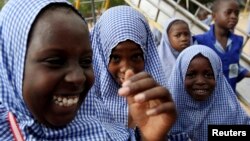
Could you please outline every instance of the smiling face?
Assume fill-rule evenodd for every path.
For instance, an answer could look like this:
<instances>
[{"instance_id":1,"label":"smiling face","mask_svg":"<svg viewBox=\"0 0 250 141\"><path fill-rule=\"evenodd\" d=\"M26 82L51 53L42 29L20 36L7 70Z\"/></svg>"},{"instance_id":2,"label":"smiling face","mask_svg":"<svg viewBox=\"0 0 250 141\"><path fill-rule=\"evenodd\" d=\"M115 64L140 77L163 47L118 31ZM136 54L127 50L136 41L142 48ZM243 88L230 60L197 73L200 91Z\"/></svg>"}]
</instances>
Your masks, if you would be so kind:
<instances>
[{"instance_id":1,"label":"smiling face","mask_svg":"<svg viewBox=\"0 0 250 141\"><path fill-rule=\"evenodd\" d=\"M26 56L24 77L23 84L23 94L24 100L34 117L40 122L48 126L63 126L73 120L88 91L93 84L94 80L92 65L92 50L90 46L88 29L83 20L69 8L58 8L52 10L48 9L38 18L33 27L30 34L27 53Z\"/></svg>"},{"instance_id":2,"label":"smiling face","mask_svg":"<svg viewBox=\"0 0 250 141\"><path fill-rule=\"evenodd\" d=\"M178 20L176 21L174 21L170 26L167 32L168 37L171 45L176 51L180 52L189 46L190 46L191 34L188 25L184 21Z\"/></svg>"},{"instance_id":3,"label":"smiling face","mask_svg":"<svg viewBox=\"0 0 250 141\"><path fill-rule=\"evenodd\" d=\"M139 45L133 42L133 41L128 40L118 44L112 51L111 56L110 54L110 59L108 67L108 69L112 76L119 85L121 85L124 81L125 74L126 70L131 69L136 73L140 72L144 70L144 63L143 52Z\"/></svg>"},{"instance_id":4,"label":"smiling face","mask_svg":"<svg viewBox=\"0 0 250 141\"><path fill-rule=\"evenodd\" d=\"M198 101L203 101L207 99L212 93L215 87L216 82L215 81L213 70L210 63L208 59L201 55L196 55L190 63L186 73L185 80L185 88L189 95L194 99Z\"/></svg>"},{"instance_id":5,"label":"smiling face","mask_svg":"<svg viewBox=\"0 0 250 141\"><path fill-rule=\"evenodd\" d=\"M236 25L238 22L239 15L240 11L238 3L234 0L223 0L216 4L220 6L215 6L213 12L213 18L215 22L215 25L222 28L229 30L230 29L234 29Z\"/></svg>"}]
</instances>

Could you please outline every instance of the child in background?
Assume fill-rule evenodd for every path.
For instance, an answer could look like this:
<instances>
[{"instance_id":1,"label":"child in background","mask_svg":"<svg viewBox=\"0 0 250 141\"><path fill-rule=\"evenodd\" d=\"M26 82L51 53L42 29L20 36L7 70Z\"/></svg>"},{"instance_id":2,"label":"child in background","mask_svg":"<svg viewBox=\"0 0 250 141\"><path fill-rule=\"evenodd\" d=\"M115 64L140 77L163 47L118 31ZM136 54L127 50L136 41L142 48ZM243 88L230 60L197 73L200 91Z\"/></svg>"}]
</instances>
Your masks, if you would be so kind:
<instances>
[{"instance_id":1,"label":"child in background","mask_svg":"<svg viewBox=\"0 0 250 141\"><path fill-rule=\"evenodd\" d=\"M166 21L165 26L163 32L163 34L160 45L158 47L158 51L163 68L165 74L167 79L168 79L172 69L175 63L176 59L181 51L188 47L192 44L192 38L191 33L189 29L189 27L187 23L181 19L177 18L171 18Z\"/></svg>"},{"instance_id":2,"label":"child in background","mask_svg":"<svg viewBox=\"0 0 250 141\"><path fill-rule=\"evenodd\" d=\"M222 64L220 59L218 55L211 49L205 46L201 45L193 45L186 49L181 53L177 59L176 64L170 76L169 81L169 89L176 104L177 108L177 114L178 118L175 124L171 129L170 133L172 134L180 132L186 132L191 140L198 141L208 141L208 125L232 125L241 124L250 125L250 119L246 113L242 108L238 100L231 87L223 75L222 68Z\"/></svg>"},{"instance_id":3,"label":"child in background","mask_svg":"<svg viewBox=\"0 0 250 141\"><path fill-rule=\"evenodd\" d=\"M195 36L195 38L198 44L206 45L207 46L213 49L220 57L222 61L223 67L223 72L228 81L235 92L236 92L236 86L237 82L241 81L244 77L250 77L250 72L239 64L240 56L242 52L243 42L243 37L238 35L236 35L230 30L234 29L238 21L239 11L239 4L234 0L215 0L213 4L212 11L212 15L214 20L214 24L212 25L209 31L203 34Z\"/></svg>"},{"instance_id":4,"label":"child in background","mask_svg":"<svg viewBox=\"0 0 250 141\"><path fill-rule=\"evenodd\" d=\"M80 14L76 11L72 5L65 0L41 0L37 1L23 0L9 0L0 13L0 44L1 48L0 55L0 89L1 93L0 98L0 140L59 140L89 140L93 141L110 140L133 140L126 134L127 129L120 127L115 127L117 124L110 123L108 129L92 112L96 112L95 100L87 95L94 82L94 74L92 66L92 50L90 45L89 34L87 24ZM145 130L152 128L154 124L159 125L162 130L154 135L142 131L145 140L149 140L155 137L159 138L164 137L175 119L175 108L169 93L163 93L153 98L144 93L145 103L152 100L157 102L157 107L150 108L143 106L139 107L133 106L139 102L133 101L131 105L132 116L138 117L142 120L134 123L140 126L144 123ZM133 79L133 89L128 83L126 88L132 91L138 89L137 81ZM156 110L153 117L145 114L148 110ZM124 95L132 100L137 93L130 94ZM146 124L153 119L159 123ZM164 117L170 118L170 120L160 121ZM158 100L164 96L163 102ZM140 92L144 90L145 85L141 90ZM86 104L82 104L85 99ZM167 109L165 105L170 105ZM168 110L173 112L169 114ZM96 106L102 107L100 104ZM138 114L137 110L141 111Z\"/></svg>"},{"instance_id":5,"label":"child in background","mask_svg":"<svg viewBox=\"0 0 250 141\"><path fill-rule=\"evenodd\" d=\"M104 122L116 121L128 128L132 127L133 128L137 125L135 121L140 120L139 116L133 116L132 113L134 112L128 104L138 100L143 105L147 105L150 107L158 105L157 103L153 102L146 103L144 102L147 98L159 95L165 96L169 95L166 85L167 83L162 70L154 41L148 24L146 19L142 14L131 7L127 6L117 6L109 9L102 15L95 25L91 33L92 45L94 52L94 60L93 60L95 76L100 76L95 79L95 89L96 97L99 98L99 103L104 103L109 110L109 112L100 112L98 117ZM134 99L125 99L117 94L123 95L132 91L136 85L135 86L134 80L138 80L137 84L141 86L141 89L146 88L144 91L139 89L134 92L139 93ZM163 131L159 128L160 124L154 124L155 120L152 119L152 123L155 127L147 130L144 128L138 127L141 132L154 133L157 131ZM169 112L169 117L163 116L162 121L172 120L174 115L170 109ZM129 71L132 75L129 81L126 81L126 71ZM149 115L154 115L156 111L152 110L147 113ZM149 97L142 96L145 92ZM132 90L127 88L128 84L132 89ZM137 113L142 113L139 109ZM165 99L163 96L160 101ZM175 105L169 105L169 108ZM177 135L175 139L178 139ZM140 135L144 136L143 133Z\"/></svg>"},{"instance_id":6,"label":"child in background","mask_svg":"<svg viewBox=\"0 0 250 141\"><path fill-rule=\"evenodd\" d=\"M209 26L210 25L212 21L212 17L210 13L204 9L201 8L198 13L197 16L200 21Z\"/></svg>"}]
</instances>

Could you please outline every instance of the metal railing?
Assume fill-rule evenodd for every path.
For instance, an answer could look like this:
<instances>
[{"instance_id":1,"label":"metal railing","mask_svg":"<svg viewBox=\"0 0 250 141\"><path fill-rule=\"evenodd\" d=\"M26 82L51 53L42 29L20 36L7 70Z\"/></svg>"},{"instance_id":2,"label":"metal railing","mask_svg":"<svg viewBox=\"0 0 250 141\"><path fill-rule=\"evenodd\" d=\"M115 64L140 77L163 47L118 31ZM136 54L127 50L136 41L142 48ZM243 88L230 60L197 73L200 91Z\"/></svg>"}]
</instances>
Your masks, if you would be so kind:
<instances>
[{"instance_id":1,"label":"metal railing","mask_svg":"<svg viewBox=\"0 0 250 141\"><path fill-rule=\"evenodd\" d=\"M205 6L196 0L176 0L178 1L170 0L124 0L131 6L132 6L143 13L158 30L162 31L164 23L167 18L174 17L178 17L183 18L183 20L187 21L190 26L190 29L193 34L198 34L206 32L209 28L209 27L198 19L197 14L200 9L205 10L211 14L212 12L209 8ZM250 40L249 41L250 36L242 29L238 27L235 28L235 33L241 35L244 39L243 46L245 46ZM246 55L243 51L241 58L245 61L249 64L250 64L250 56ZM194 5L198 8L194 10L194 14L189 11L189 7L192 3ZM185 1L185 8L179 4L182 2Z\"/></svg>"},{"instance_id":2,"label":"metal railing","mask_svg":"<svg viewBox=\"0 0 250 141\"><path fill-rule=\"evenodd\" d=\"M135 7L145 15L149 18L147 19L154 21L157 28L161 31L162 31L163 26L166 19L171 17L175 17L176 16L182 18L187 21L191 28L191 30L194 34L201 33L202 33L208 30L209 27L208 26L204 24L194 16L195 15L191 13L181 6L176 2L172 0L165 0L167 1L159 0L125 0L130 6L134 6ZM146 6L150 6L150 9L145 8Z\"/></svg>"},{"instance_id":3,"label":"metal railing","mask_svg":"<svg viewBox=\"0 0 250 141\"><path fill-rule=\"evenodd\" d=\"M210 9L206 7L202 4L196 0L185 0L187 5L186 6L188 9L188 5L193 4L197 6L198 7L195 12L195 17L197 14L201 9L206 11L211 14L212 14L212 13L211 9ZM246 46L248 41L249 43L250 41L250 35L246 32L247 31L243 29L237 26L236 26L234 30L235 33L240 35L243 36L244 39L243 46ZM250 56L247 56L243 51L241 58L249 64L250 64ZM245 5L244 12L245 14L249 5L250 0L247 0L246 4ZM178 2L182 1L184 0L180 0Z\"/></svg>"},{"instance_id":4,"label":"metal railing","mask_svg":"<svg viewBox=\"0 0 250 141\"><path fill-rule=\"evenodd\" d=\"M75 8L79 10L81 5L91 5L91 16L89 17L85 17L85 19L89 24L90 27L92 27L96 22L100 15L101 14L96 12L99 11L105 10L104 11L109 7L110 0L90 0L86 1L80 0L74 0L74 2ZM96 5L97 3L101 3L102 5L102 7L101 8L97 10Z\"/></svg>"}]
</instances>

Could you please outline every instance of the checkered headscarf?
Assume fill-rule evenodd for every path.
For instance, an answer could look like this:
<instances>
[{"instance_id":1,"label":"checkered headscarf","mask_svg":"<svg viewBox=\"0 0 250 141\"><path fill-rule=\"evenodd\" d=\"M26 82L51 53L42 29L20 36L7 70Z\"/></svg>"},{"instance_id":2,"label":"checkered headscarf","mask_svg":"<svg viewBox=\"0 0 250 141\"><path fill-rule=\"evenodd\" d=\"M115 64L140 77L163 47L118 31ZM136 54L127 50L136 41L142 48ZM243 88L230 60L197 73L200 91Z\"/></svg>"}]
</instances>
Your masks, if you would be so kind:
<instances>
[{"instance_id":1,"label":"checkered headscarf","mask_svg":"<svg viewBox=\"0 0 250 141\"><path fill-rule=\"evenodd\" d=\"M94 116L88 113L95 111L95 107L91 106L81 106L85 108L79 112L75 119L64 128L56 129L48 128L38 123L33 117L25 105L22 96L23 76L26 51L27 49L28 35L34 21L41 10L50 4L61 3L73 8L70 3L65 0L9 0L7 4L2 9L0 13L0 89L0 139L1 141L6 140L14 140L10 129L10 125L8 124L6 114L8 111L13 113L15 116L25 140L53 140L88 141L120 140L127 140L127 136L122 130L113 130L121 133L109 135L101 122ZM95 102L87 97L86 104Z\"/></svg>"},{"instance_id":2,"label":"checkered headscarf","mask_svg":"<svg viewBox=\"0 0 250 141\"><path fill-rule=\"evenodd\" d=\"M207 141L208 137L208 125L211 124L219 125L224 124L230 125L239 124L250 124L250 119L240 105L238 100L231 87L224 76L222 70L222 64L220 59L218 55L211 49L205 46L201 45L194 45L182 51L178 57L174 68L170 76L169 83L169 89L172 95L177 107L178 117L176 122L171 131L172 134L183 132L186 132L192 140L203 141ZM200 53L208 59L211 64L213 70L216 83L215 89L209 99L205 101L196 101L186 92L184 84L186 73L189 65L192 59Z\"/></svg>"},{"instance_id":3,"label":"checkered headscarf","mask_svg":"<svg viewBox=\"0 0 250 141\"><path fill-rule=\"evenodd\" d=\"M119 86L112 77L108 70L109 57L113 48L119 43L123 41L129 40L133 41L139 45L143 51L144 55L145 66L145 70L149 73L162 85L166 86L166 81L161 67L159 58L149 25L145 17L139 12L132 8L128 6L116 6L106 11L100 18L94 27L91 34L92 43L92 47L94 51L94 55L93 59L94 63L95 76L97 76L95 82L95 86L98 90L97 94L98 96L108 108L110 112L107 117L115 120L127 126L128 122L128 106L125 98L118 95Z\"/></svg>"}]
</instances>

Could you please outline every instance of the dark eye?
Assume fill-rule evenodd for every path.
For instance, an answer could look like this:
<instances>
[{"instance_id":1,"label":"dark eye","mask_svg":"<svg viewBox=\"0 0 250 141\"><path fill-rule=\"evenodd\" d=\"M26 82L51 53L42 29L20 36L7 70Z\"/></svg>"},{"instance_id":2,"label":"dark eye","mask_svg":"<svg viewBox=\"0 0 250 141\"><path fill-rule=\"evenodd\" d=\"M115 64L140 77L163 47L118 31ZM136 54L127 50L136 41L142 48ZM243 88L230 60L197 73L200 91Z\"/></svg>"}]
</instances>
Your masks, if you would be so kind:
<instances>
[{"instance_id":1,"label":"dark eye","mask_svg":"<svg viewBox=\"0 0 250 141\"><path fill-rule=\"evenodd\" d=\"M190 36L190 32L186 32L185 31L184 36Z\"/></svg>"},{"instance_id":2,"label":"dark eye","mask_svg":"<svg viewBox=\"0 0 250 141\"><path fill-rule=\"evenodd\" d=\"M182 34L176 34L175 37L179 38L181 35Z\"/></svg>"},{"instance_id":3,"label":"dark eye","mask_svg":"<svg viewBox=\"0 0 250 141\"><path fill-rule=\"evenodd\" d=\"M92 66L92 58L90 57L88 58L84 58L79 61L81 62L79 62L81 67L84 68L88 68Z\"/></svg>"},{"instance_id":4,"label":"dark eye","mask_svg":"<svg viewBox=\"0 0 250 141\"><path fill-rule=\"evenodd\" d=\"M191 72L187 72L185 77L190 79L195 77L195 73Z\"/></svg>"},{"instance_id":5,"label":"dark eye","mask_svg":"<svg viewBox=\"0 0 250 141\"><path fill-rule=\"evenodd\" d=\"M136 54L132 56L132 60L135 61L143 61L144 60L143 55L144 54L139 53L141 54Z\"/></svg>"},{"instance_id":6,"label":"dark eye","mask_svg":"<svg viewBox=\"0 0 250 141\"><path fill-rule=\"evenodd\" d=\"M65 63L65 59L61 57L51 57L46 59L45 60L46 64L50 66L51 67L62 67Z\"/></svg>"},{"instance_id":7,"label":"dark eye","mask_svg":"<svg viewBox=\"0 0 250 141\"><path fill-rule=\"evenodd\" d=\"M230 10L228 10L225 12L227 16L228 15L229 15L233 12Z\"/></svg>"},{"instance_id":8,"label":"dark eye","mask_svg":"<svg viewBox=\"0 0 250 141\"><path fill-rule=\"evenodd\" d=\"M115 63L119 63L120 59L121 58L117 55L110 55L110 62Z\"/></svg>"},{"instance_id":9,"label":"dark eye","mask_svg":"<svg viewBox=\"0 0 250 141\"><path fill-rule=\"evenodd\" d=\"M239 11L234 11L234 14L237 16L239 16L240 11L239 13Z\"/></svg>"},{"instance_id":10,"label":"dark eye","mask_svg":"<svg viewBox=\"0 0 250 141\"><path fill-rule=\"evenodd\" d=\"M215 78L214 77L214 76L213 72L209 72L205 74L205 77L211 79Z\"/></svg>"}]
</instances>

